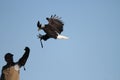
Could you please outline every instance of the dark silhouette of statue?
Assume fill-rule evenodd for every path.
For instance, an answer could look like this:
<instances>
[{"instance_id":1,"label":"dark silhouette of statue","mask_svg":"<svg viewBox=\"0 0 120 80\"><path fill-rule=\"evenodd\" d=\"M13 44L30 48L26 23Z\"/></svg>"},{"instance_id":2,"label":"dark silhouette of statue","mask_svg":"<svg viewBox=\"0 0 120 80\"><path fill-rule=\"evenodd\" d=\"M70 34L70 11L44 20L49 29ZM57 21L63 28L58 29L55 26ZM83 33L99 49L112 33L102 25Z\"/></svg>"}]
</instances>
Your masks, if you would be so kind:
<instances>
[{"instance_id":1,"label":"dark silhouette of statue","mask_svg":"<svg viewBox=\"0 0 120 80\"><path fill-rule=\"evenodd\" d=\"M20 80L19 76L20 68L25 65L26 62L29 56L30 51L29 47L25 47L24 51L25 49L25 52L21 58L16 62L13 61L13 54L9 53L5 54L4 59L5 57L5 61L8 63L4 66L3 66L0 80Z\"/></svg>"}]
</instances>

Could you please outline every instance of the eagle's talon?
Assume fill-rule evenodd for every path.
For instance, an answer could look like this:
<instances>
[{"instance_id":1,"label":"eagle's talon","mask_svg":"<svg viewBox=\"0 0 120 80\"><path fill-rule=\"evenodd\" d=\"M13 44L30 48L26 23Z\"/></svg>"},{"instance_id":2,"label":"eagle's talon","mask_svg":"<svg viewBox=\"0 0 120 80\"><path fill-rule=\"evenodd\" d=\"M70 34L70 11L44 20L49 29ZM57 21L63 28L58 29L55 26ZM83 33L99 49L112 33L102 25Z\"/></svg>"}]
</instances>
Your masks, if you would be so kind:
<instances>
[{"instance_id":1,"label":"eagle's talon","mask_svg":"<svg viewBox=\"0 0 120 80\"><path fill-rule=\"evenodd\" d=\"M38 36L37 34L38 40L40 38L41 40L42 36L40 33Z\"/></svg>"}]
</instances>

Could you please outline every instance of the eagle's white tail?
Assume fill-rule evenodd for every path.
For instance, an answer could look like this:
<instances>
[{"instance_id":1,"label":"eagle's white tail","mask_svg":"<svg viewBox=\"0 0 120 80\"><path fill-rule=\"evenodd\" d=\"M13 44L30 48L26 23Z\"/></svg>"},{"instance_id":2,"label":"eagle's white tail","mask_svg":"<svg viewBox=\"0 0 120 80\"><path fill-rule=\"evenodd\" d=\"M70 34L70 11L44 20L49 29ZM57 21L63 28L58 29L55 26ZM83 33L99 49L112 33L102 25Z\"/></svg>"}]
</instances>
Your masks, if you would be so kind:
<instances>
[{"instance_id":1,"label":"eagle's white tail","mask_svg":"<svg viewBox=\"0 0 120 80\"><path fill-rule=\"evenodd\" d=\"M58 39L70 39L67 37L62 35L58 35L57 38Z\"/></svg>"}]
</instances>

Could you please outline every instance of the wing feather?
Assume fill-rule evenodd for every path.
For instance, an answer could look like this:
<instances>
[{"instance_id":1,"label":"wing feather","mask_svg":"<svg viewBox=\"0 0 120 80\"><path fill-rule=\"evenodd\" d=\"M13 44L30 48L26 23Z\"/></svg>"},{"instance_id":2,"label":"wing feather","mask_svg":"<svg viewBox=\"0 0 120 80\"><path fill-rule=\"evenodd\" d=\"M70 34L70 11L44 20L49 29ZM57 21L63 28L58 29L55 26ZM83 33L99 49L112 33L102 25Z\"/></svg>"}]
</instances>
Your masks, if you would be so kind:
<instances>
[{"instance_id":1,"label":"wing feather","mask_svg":"<svg viewBox=\"0 0 120 80\"><path fill-rule=\"evenodd\" d=\"M59 34L63 31L63 27L64 23L62 22L61 18L55 15L51 15L51 17L50 18L46 18L48 21L49 22L48 25L51 25Z\"/></svg>"}]
</instances>

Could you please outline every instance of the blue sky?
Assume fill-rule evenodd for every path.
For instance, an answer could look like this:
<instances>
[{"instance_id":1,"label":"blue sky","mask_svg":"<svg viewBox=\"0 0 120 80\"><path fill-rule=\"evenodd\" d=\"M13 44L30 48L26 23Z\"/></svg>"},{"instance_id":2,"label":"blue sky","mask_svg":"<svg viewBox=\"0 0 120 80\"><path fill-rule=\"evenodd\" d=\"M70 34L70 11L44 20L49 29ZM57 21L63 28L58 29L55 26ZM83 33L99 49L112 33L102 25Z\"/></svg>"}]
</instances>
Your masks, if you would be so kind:
<instances>
[{"instance_id":1,"label":"blue sky","mask_svg":"<svg viewBox=\"0 0 120 80\"><path fill-rule=\"evenodd\" d=\"M31 51L29 58L26 64L26 72L21 68L20 76L21 80L36 80L34 79L41 80L120 80L120 0L58 0L60 1L54 0L10 0L12 1L4 0L0 0L0 54L1 58L0 59L0 69L2 69L2 66L6 64L3 57L4 57L5 53L10 52L14 54L14 61L16 61L23 55L25 46L30 47ZM45 42L43 41L44 47L42 49L39 41L36 36L38 33L36 24L39 19L41 23L46 24L47 22L45 18L51 16L49 15L55 14L61 17L64 23L64 32L61 34L68 36L70 40L57 40L51 39Z\"/></svg>"}]
</instances>

